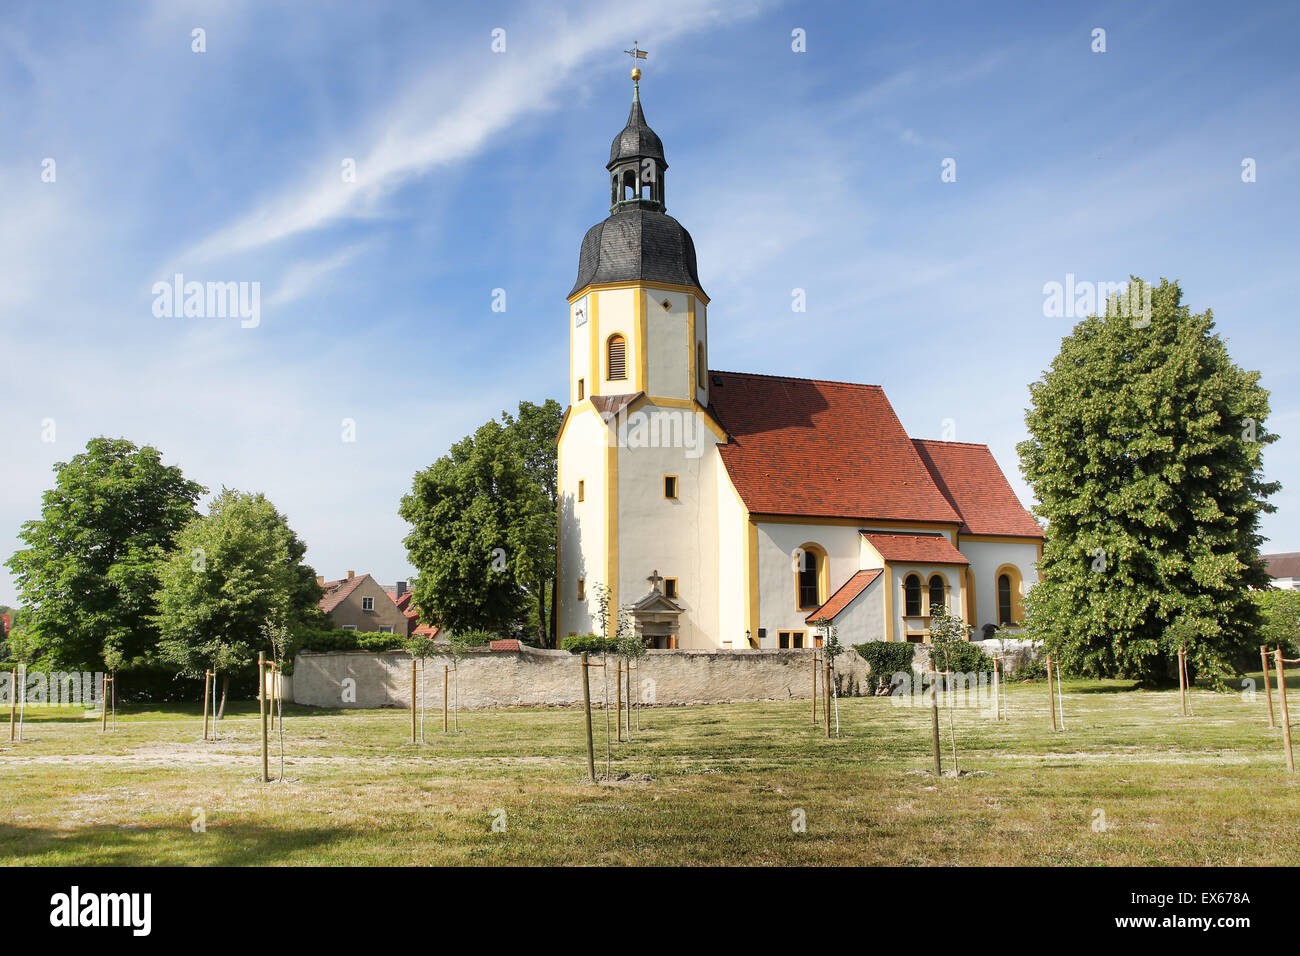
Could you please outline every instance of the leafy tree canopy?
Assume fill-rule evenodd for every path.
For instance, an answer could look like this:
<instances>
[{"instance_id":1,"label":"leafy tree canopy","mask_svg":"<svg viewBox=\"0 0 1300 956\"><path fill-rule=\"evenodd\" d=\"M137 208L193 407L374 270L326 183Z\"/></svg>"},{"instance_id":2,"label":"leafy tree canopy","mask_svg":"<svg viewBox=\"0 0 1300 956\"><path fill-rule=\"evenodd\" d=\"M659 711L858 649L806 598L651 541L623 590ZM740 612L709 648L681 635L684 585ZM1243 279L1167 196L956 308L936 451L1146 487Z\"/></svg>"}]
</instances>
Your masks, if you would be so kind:
<instances>
[{"instance_id":1,"label":"leafy tree canopy","mask_svg":"<svg viewBox=\"0 0 1300 956\"><path fill-rule=\"evenodd\" d=\"M448 454L415 476L412 491L401 499L400 514L413 528L404 542L417 575L410 590L427 623L438 623L454 632L483 629L506 634L526 616L531 594L540 584L555 537L555 513L544 489L532 476L516 437L508 426L492 420L452 447ZM549 558L553 575L554 555Z\"/></svg>"},{"instance_id":2,"label":"leafy tree canopy","mask_svg":"<svg viewBox=\"0 0 1300 956\"><path fill-rule=\"evenodd\" d=\"M84 452L54 466L56 485L44 494L40 519L24 523L19 536L26 546L7 561L16 578L21 601L31 614L28 632L35 652L54 666L73 669L112 668L150 655L159 635L152 621L159 565L180 530L196 515L195 504L206 488L184 478L179 467L163 465L158 449L137 446L125 439L92 438Z\"/></svg>"},{"instance_id":3,"label":"leafy tree canopy","mask_svg":"<svg viewBox=\"0 0 1300 956\"><path fill-rule=\"evenodd\" d=\"M198 677L210 666L223 673L252 663L260 649L272 652L271 641L277 634L282 642L287 629L312 616L321 595L313 569L302 563L306 548L284 518L262 494L246 494L225 488L212 502L208 516L193 519L177 536L175 546L161 569L156 621L162 636L159 648L161 656L187 676Z\"/></svg>"},{"instance_id":4,"label":"leafy tree canopy","mask_svg":"<svg viewBox=\"0 0 1300 956\"><path fill-rule=\"evenodd\" d=\"M1248 589L1268 584L1258 560L1260 513L1275 510L1266 500L1279 486L1262 479L1262 450L1277 437L1264 429L1270 406L1257 374L1234 365L1208 311L1194 315L1182 303L1179 285L1164 280L1152 290L1150 316L1130 316L1112 308L1077 323L1043 378L1031 386L1031 407L1025 415L1030 437L1018 446L1024 473L1038 500L1037 513L1048 521L1048 536L1037 583L1026 600L1030 627L1067 669L1084 675L1135 678L1151 684L1174 676L1177 647L1187 646L1191 666L1222 684L1232 675L1231 661L1249 644L1259 619Z\"/></svg>"}]
</instances>

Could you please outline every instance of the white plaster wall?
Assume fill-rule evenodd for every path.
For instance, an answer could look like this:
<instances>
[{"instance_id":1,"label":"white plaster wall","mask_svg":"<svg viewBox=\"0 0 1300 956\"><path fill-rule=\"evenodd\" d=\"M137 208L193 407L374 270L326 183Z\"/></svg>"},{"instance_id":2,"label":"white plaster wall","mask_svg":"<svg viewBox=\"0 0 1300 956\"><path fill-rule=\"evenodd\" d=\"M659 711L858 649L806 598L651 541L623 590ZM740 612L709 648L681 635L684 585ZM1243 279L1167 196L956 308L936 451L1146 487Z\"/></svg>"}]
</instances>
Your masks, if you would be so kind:
<instances>
[{"instance_id":1,"label":"white plaster wall","mask_svg":"<svg viewBox=\"0 0 1300 956\"><path fill-rule=\"evenodd\" d=\"M646 404L630 416L627 441L621 438L618 453L619 507L619 604L632 604L650 592L649 574L656 569L662 576L678 578L678 602L685 610L679 621L678 648L718 647L715 636L718 613L718 577L717 502L707 465L715 458L717 440L696 410ZM659 447L632 447L637 414L644 414L650 439ZM666 473L678 476L678 498L674 500L664 499L663 480Z\"/></svg>"},{"instance_id":2,"label":"white plaster wall","mask_svg":"<svg viewBox=\"0 0 1300 956\"><path fill-rule=\"evenodd\" d=\"M971 622L978 632L986 623L997 624L996 571L1002 564L1013 564L1017 566L1021 574L1024 593L1037 581L1037 547L1035 542L1018 543L986 542L963 537L960 542L960 549L970 562L974 579L975 613L976 621Z\"/></svg>"},{"instance_id":3,"label":"white plaster wall","mask_svg":"<svg viewBox=\"0 0 1300 956\"><path fill-rule=\"evenodd\" d=\"M593 585L605 577L604 513L607 493L604 484L604 467L607 442L607 428L589 403L571 413L563 434L559 451L558 490L560 501L560 571L557 628L561 639L570 633L585 634L593 630L590 613L593 595ZM577 600L577 580L585 577L587 601ZM585 480L585 501L578 502L578 481Z\"/></svg>"},{"instance_id":4,"label":"white plaster wall","mask_svg":"<svg viewBox=\"0 0 1300 956\"><path fill-rule=\"evenodd\" d=\"M649 395L689 401L692 395L690 351L692 347L689 331L689 294L651 288L645 292L647 351L647 382L644 388ZM660 304L668 300L670 307L667 311Z\"/></svg>"},{"instance_id":5,"label":"white plaster wall","mask_svg":"<svg viewBox=\"0 0 1300 956\"><path fill-rule=\"evenodd\" d=\"M707 376L709 365L709 351L707 329L707 306L696 296L695 301L695 337L697 343L702 343L704 348L705 375L703 388L695 387L694 396L701 405L707 407L709 403L709 388L711 384Z\"/></svg>"},{"instance_id":6,"label":"white plaster wall","mask_svg":"<svg viewBox=\"0 0 1300 956\"><path fill-rule=\"evenodd\" d=\"M577 379L586 379L586 395L591 396L594 384L589 373L590 367L590 326L585 322L580 326L575 325L577 311L581 310L589 319L592 295L587 295L579 299L570 306L570 365L571 371L569 387L570 391L570 405L577 404Z\"/></svg>"},{"instance_id":7,"label":"white plaster wall","mask_svg":"<svg viewBox=\"0 0 1300 956\"><path fill-rule=\"evenodd\" d=\"M860 568L860 549L858 528L851 526L800 524L760 521L758 525L758 546L759 626L766 629L762 647L776 647L780 630L801 630L811 633L812 628L804 621L809 611L797 608L794 569L794 551L806 543L815 543L826 551L829 563L829 589L827 599Z\"/></svg>"},{"instance_id":8,"label":"white plaster wall","mask_svg":"<svg viewBox=\"0 0 1300 956\"><path fill-rule=\"evenodd\" d=\"M835 622L839 639L842 644L850 645L882 640L884 636L884 601L886 575L882 574L865 589L837 618Z\"/></svg>"},{"instance_id":9,"label":"white plaster wall","mask_svg":"<svg viewBox=\"0 0 1300 956\"><path fill-rule=\"evenodd\" d=\"M903 617L905 606L903 591L903 583L909 574L917 574L921 579L923 589L927 587L930 579L936 573L945 576L949 586L949 610L960 616L963 611L964 589L961 566L951 565L897 564L889 568L893 588L892 603L893 620L890 628L891 640L900 641L905 640L905 629L903 625ZM925 606L923 597L923 610Z\"/></svg>"},{"instance_id":10,"label":"white plaster wall","mask_svg":"<svg viewBox=\"0 0 1300 956\"><path fill-rule=\"evenodd\" d=\"M718 571L718 610L717 629L714 634L718 647L730 639L732 647L744 647L745 607L747 596L747 583L745 575L745 555L747 546L748 524L747 512L721 460L721 456L715 449L710 458L709 467L714 476L714 489L717 513Z\"/></svg>"},{"instance_id":11,"label":"white plaster wall","mask_svg":"<svg viewBox=\"0 0 1300 956\"><path fill-rule=\"evenodd\" d=\"M641 344L638 337L638 325L635 314L635 296L641 293L639 289L602 289L596 293L598 297L598 336L597 340L600 386L598 394L604 395L633 393L639 389L636 380ZM610 382L607 378L605 347L608 337L617 332L624 336L627 343L627 379Z\"/></svg>"}]
</instances>

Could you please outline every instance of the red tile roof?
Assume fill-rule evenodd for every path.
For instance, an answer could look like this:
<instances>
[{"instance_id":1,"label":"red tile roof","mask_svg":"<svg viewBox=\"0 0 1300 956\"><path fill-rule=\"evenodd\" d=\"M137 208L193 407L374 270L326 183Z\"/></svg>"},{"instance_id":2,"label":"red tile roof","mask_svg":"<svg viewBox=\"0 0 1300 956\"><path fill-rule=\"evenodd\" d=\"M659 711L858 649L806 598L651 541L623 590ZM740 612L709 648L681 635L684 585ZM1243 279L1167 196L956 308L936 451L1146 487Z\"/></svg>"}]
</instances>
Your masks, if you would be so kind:
<instances>
[{"instance_id":1,"label":"red tile roof","mask_svg":"<svg viewBox=\"0 0 1300 956\"><path fill-rule=\"evenodd\" d=\"M870 569L857 571L846 583L834 593L826 603L806 617L805 622L810 624L823 618L832 620L860 595L871 583L883 573L883 569Z\"/></svg>"},{"instance_id":2,"label":"red tile roof","mask_svg":"<svg viewBox=\"0 0 1300 956\"><path fill-rule=\"evenodd\" d=\"M521 649L521 644L519 640L515 639L501 639L490 641L489 647L493 651L517 651Z\"/></svg>"},{"instance_id":3,"label":"red tile roof","mask_svg":"<svg viewBox=\"0 0 1300 956\"><path fill-rule=\"evenodd\" d=\"M890 532L863 531L862 535L872 545L885 561L912 564L945 564L966 565L970 563L944 535L913 534Z\"/></svg>"},{"instance_id":4,"label":"red tile roof","mask_svg":"<svg viewBox=\"0 0 1300 956\"><path fill-rule=\"evenodd\" d=\"M711 371L711 409L732 440L719 448L728 473L750 513L891 520L959 524L959 515L938 489L879 386Z\"/></svg>"},{"instance_id":5,"label":"red tile roof","mask_svg":"<svg viewBox=\"0 0 1300 956\"><path fill-rule=\"evenodd\" d=\"M913 441L918 453L939 489L962 518L961 534L1013 536L1041 539L1045 536L1041 527L1019 501L987 445L925 440Z\"/></svg>"},{"instance_id":6,"label":"red tile roof","mask_svg":"<svg viewBox=\"0 0 1300 956\"><path fill-rule=\"evenodd\" d=\"M365 579L369 578L370 574L360 574L348 579L326 582L322 587L324 594L319 603L320 610L326 613L330 613L358 587Z\"/></svg>"}]
</instances>

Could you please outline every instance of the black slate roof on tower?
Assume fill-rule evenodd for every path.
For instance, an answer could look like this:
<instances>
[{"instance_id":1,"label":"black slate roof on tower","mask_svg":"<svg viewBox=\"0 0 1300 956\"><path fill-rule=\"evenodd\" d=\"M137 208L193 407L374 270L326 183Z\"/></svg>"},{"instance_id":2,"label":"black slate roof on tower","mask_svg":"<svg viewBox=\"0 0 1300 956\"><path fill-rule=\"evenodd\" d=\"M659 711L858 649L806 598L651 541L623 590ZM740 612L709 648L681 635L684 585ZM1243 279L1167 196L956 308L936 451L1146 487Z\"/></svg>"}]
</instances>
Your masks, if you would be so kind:
<instances>
[{"instance_id":1,"label":"black slate roof on tower","mask_svg":"<svg viewBox=\"0 0 1300 956\"><path fill-rule=\"evenodd\" d=\"M610 216L587 231L582 243L577 277L570 297L589 284L628 281L645 281L700 288L693 240L686 229L666 212L664 177L667 166L660 137L647 125L640 102L638 76L634 76L634 97L626 126L612 141L607 168L610 174Z\"/></svg>"}]
</instances>

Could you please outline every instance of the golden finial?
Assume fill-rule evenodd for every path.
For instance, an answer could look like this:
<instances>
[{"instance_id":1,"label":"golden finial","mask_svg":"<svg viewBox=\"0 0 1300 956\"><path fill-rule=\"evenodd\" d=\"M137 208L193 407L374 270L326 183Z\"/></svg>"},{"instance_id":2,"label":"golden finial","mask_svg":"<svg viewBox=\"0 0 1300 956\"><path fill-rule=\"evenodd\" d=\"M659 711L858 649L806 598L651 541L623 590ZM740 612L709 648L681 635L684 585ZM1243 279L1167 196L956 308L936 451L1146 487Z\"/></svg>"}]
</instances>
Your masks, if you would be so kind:
<instances>
[{"instance_id":1,"label":"golden finial","mask_svg":"<svg viewBox=\"0 0 1300 956\"><path fill-rule=\"evenodd\" d=\"M638 60L646 59L647 55L647 51L639 49L637 41L634 42L632 49L623 51L633 58L634 65L631 71L630 75L634 83L634 98L639 96L639 81L641 77L641 72L637 63Z\"/></svg>"}]
</instances>

